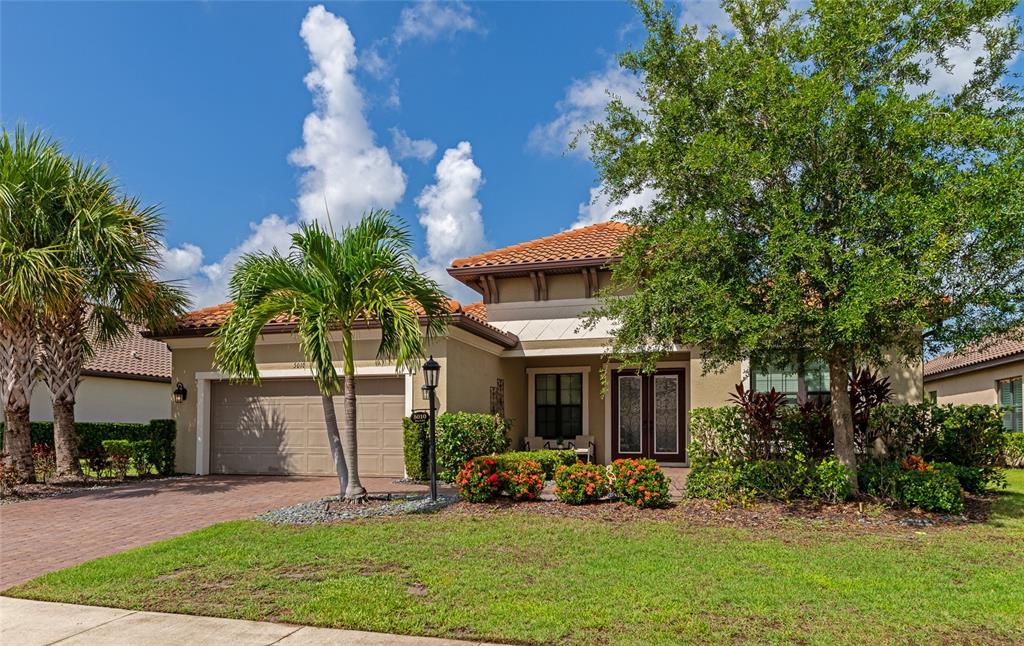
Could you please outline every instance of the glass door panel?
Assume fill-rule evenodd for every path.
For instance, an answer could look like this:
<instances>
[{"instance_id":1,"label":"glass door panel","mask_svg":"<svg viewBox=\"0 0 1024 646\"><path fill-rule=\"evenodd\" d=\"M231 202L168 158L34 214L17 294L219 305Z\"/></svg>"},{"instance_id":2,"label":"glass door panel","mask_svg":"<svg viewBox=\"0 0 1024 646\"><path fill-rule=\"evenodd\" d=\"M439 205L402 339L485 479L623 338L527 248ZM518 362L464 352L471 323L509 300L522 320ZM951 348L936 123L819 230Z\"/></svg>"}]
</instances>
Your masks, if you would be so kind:
<instances>
[{"instance_id":1,"label":"glass door panel","mask_svg":"<svg viewBox=\"0 0 1024 646\"><path fill-rule=\"evenodd\" d=\"M672 375L655 375L653 379L654 387L653 407L654 449L654 454L679 454L679 422L680 418L679 401L679 375Z\"/></svg>"},{"instance_id":2,"label":"glass door panel","mask_svg":"<svg viewBox=\"0 0 1024 646\"><path fill-rule=\"evenodd\" d=\"M638 375L618 375L618 453L625 454L638 454L642 452L643 407L642 377Z\"/></svg>"}]
</instances>

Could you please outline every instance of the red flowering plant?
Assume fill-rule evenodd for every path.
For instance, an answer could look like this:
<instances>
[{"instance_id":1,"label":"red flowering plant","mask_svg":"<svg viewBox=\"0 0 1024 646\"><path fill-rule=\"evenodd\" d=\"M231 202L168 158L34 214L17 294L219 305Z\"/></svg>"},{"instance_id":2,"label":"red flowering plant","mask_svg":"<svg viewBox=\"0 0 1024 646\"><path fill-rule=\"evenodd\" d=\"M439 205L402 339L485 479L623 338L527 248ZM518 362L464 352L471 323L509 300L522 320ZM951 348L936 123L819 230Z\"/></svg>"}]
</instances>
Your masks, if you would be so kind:
<instances>
[{"instance_id":1,"label":"red flowering plant","mask_svg":"<svg viewBox=\"0 0 1024 646\"><path fill-rule=\"evenodd\" d=\"M535 500L539 497L544 485L544 470L538 462L531 460L526 460L513 465L506 471L502 473L505 489L514 500Z\"/></svg>"},{"instance_id":2,"label":"red flowering plant","mask_svg":"<svg viewBox=\"0 0 1024 646\"><path fill-rule=\"evenodd\" d=\"M617 459L608 468L611 489L615 496L627 504L641 508L663 507L669 503L669 483L667 477L656 462L650 459Z\"/></svg>"},{"instance_id":3,"label":"red flowering plant","mask_svg":"<svg viewBox=\"0 0 1024 646\"><path fill-rule=\"evenodd\" d=\"M495 459L489 456L481 456L468 460L456 476L455 483L459 488L461 497L468 502L485 502L491 500L501 491L503 484L501 475L497 469L497 463Z\"/></svg>"},{"instance_id":4,"label":"red flowering plant","mask_svg":"<svg viewBox=\"0 0 1024 646\"><path fill-rule=\"evenodd\" d=\"M920 456L911 454L900 463L901 469L909 471L927 471L932 470L932 466L929 464Z\"/></svg>"},{"instance_id":5,"label":"red flowering plant","mask_svg":"<svg viewBox=\"0 0 1024 646\"><path fill-rule=\"evenodd\" d=\"M555 494L562 502L575 505L591 502L598 500L608 493L607 470L602 466L591 464L578 463L574 465L559 467L555 474L556 489Z\"/></svg>"}]
</instances>

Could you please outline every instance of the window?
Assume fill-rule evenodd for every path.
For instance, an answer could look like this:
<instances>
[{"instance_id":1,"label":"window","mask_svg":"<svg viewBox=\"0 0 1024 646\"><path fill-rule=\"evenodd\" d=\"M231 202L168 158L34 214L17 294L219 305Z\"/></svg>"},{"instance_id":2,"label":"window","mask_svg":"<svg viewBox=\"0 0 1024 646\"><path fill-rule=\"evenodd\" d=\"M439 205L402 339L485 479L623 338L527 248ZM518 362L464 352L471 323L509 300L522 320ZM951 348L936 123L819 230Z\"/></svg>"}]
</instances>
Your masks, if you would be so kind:
<instances>
[{"instance_id":1,"label":"window","mask_svg":"<svg viewBox=\"0 0 1024 646\"><path fill-rule=\"evenodd\" d=\"M937 403L938 393L939 392L934 390L928 392L928 399L933 403Z\"/></svg>"},{"instance_id":2,"label":"window","mask_svg":"<svg viewBox=\"0 0 1024 646\"><path fill-rule=\"evenodd\" d=\"M797 366L792 364L780 367L767 366L763 367L753 366L751 370L751 390L766 392L774 388L777 392L787 395L787 402L792 404L798 402L801 389L801 380L808 400L817 398L826 401L830 401L829 386L829 373L827 365L821 360L813 360L805 363L801 372Z\"/></svg>"},{"instance_id":3,"label":"window","mask_svg":"<svg viewBox=\"0 0 1024 646\"><path fill-rule=\"evenodd\" d=\"M1024 431L1024 403L1022 403L1022 377L1011 379L997 381L998 403L1006 409L1003 422L1004 428L1009 431L1019 432Z\"/></svg>"},{"instance_id":4,"label":"window","mask_svg":"<svg viewBox=\"0 0 1024 646\"><path fill-rule=\"evenodd\" d=\"M567 373L563 374L535 374L535 435L547 439L572 439L582 434L583 375L579 373Z\"/></svg>"}]
</instances>

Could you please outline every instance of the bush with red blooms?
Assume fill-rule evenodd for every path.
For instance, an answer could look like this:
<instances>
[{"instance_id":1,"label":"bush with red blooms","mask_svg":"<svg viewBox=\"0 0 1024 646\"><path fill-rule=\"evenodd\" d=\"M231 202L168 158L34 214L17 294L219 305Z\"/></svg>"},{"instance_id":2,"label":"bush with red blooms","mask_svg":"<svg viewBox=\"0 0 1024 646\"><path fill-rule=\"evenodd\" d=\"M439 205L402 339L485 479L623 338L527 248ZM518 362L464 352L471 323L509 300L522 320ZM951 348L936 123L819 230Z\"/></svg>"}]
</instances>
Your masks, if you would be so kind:
<instances>
[{"instance_id":1,"label":"bush with red blooms","mask_svg":"<svg viewBox=\"0 0 1024 646\"><path fill-rule=\"evenodd\" d=\"M627 504L641 508L664 507L670 502L668 479L657 463L650 459L617 459L609 466L610 488L615 496Z\"/></svg>"},{"instance_id":2,"label":"bush with red blooms","mask_svg":"<svg viewBox=\"0 0 1024 646\"><path fill-rule=\"evenodd\" d=\"M497 469L497 461L491 456L480 456L467 461L456 476L455 482L459 488L461 497L468 502L485 502L494 498L501 491L503 484L501 475Z\"/></svg>"},{"instance_id":3,"label":"bush with red blooms","mask_svg":"<svg viewBox=\"0 0 1024 646\"><path fill-rule=\"evenodd\" d=\"M555 480L556 484L555 493L560 500L568 504L578 505L596 501L608 494L608 486L607 471L605 467L593 464L578 463L574 465L559 467L555 474Z\"/></svg>"},{"instance_id":4,"label":"bush with red blooms","mask_svg":"<svg viewBox=\"0 0 1024 646\"><path fill-rule=\"evenodd\" d=\"M539 497L544 485L543 469L537 461L527 460L516 464L500 474L501 478L504 482L505 489L514 500L535 500Z\"/></svg>"},{"instance_id":5,"label":"bush with red blooms","mask_svg":"<svg viewBox=\"0 0 1024 646\"><path fill-rule=\"evenodd\" d=\"M932 469L932 466L925 461L921 456L911 454L901 461L900 465L903 470L910 471L928 471Z\"/></svg>"},{"instance_id":6,"label":"bush with red blooms","mask_svg":"<svg viewBox=\"0 0 1024 646\"><path fill-rule=\"evenodd\" d=\"M37 481L42 482L46 482L50 480L56 472L56 461L54 449L50 445L38 443L32 445L32 457Z\"/></svg>"}]
</instances>

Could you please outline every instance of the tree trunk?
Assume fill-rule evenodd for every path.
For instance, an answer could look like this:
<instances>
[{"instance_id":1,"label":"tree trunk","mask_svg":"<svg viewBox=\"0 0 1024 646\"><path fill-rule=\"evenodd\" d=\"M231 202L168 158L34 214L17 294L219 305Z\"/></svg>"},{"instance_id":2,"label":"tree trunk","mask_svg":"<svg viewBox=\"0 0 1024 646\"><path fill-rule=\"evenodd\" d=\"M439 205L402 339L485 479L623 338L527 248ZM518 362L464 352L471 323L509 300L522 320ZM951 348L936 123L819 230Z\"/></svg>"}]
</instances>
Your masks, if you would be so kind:
<instances>
[{"instance_id":1,"label":"tree trunk","mask_svg":"<svg viewBox=\"0 0 1024 646\"><path fill-rule=\"evenodd\" d=\"M7 464L17 476L20 481L27 482L35 482L35 475L31 447L30 422L30 409L26 406L17 406L7 405L5 409L4 444L4 451L7 455Z\"/></svg>"},{"instance_id":2,"label":"tree trunk","mask_svg":"<svg viewBox=\"0 0 1024 646\"><path fill-rule=\"evenodd\" d=\"M83 477L79 456L79 438L75 428L74 401L59 400L55 399L53 403L54 437L56 464L56 476L61 477Z\"/></svg>"},{"instance_id":3,"label":"tree trunk","mask_svg":"<svg viewBox=\"0 0 1024 646\"><path fill-rule=\"evenodd\" d=\"M366 490L361 484L358 471L357 440L357 423L354 363L352 353L352 342L351 331L346 329L343 333L344 371L344 420L342 438L343 451L348 475L348 480L345 495L345 500L361 502L366 499Z\"/></svg>"},{"instance_id":4,"label":"tree trunk","mask_svg":"<svg viewBox=\"0 0 1024 646\"><path fill-rule=\"evenodd\" d=\"M343 498L346 492L348 476L344 453L339 434L337 419L334 407L333 395L322 395L322 403L329 443L339 483L339 496Z\"/></svg>"},{"instance_id":5,"label":"tree trunk","mask_svg":"<svg viewBox=\"0 0 1024 646\"><path fill-rule=\"evenodd\" d=\"M0 324L0 404L4 406L5 419L3 452L7 454L7 463L20 481L34 482L35 476L32 456L29 420L32 391L36 380L35 364L36 340L33 315L30 310L16 310Z\"/></svg>"},{"instance_id":6,"label":"tree trunk","mask_svg":"<svg viewBox=\"0 0 1024 646\"><path fill-rule=\"evenodd\" d=\"M831 403L830 409L834 435L834 453L841 464L846 467L851 487L851 492L856 494L858 490L856 458L854 444L854 427L852 409L849 391L849 362L839 357L830 357L829 364Z\"/></svg>"},{"instance_id":7,"label":"tree trunk","mask_svg":"<svg viewBox=\"0 0 1024 646\"><path fill-rule=\"evenodd\" d=\"M53 396L54 439L56 458L56 475L60 477L82 477L82 472L79 457L79 439L75 423L75 406L76 394L85 360L85 323L86 311L84 305L79 304L62 313L44 318L39 341L39 358L44 380Z\"/></svg>"}]
</instances>

